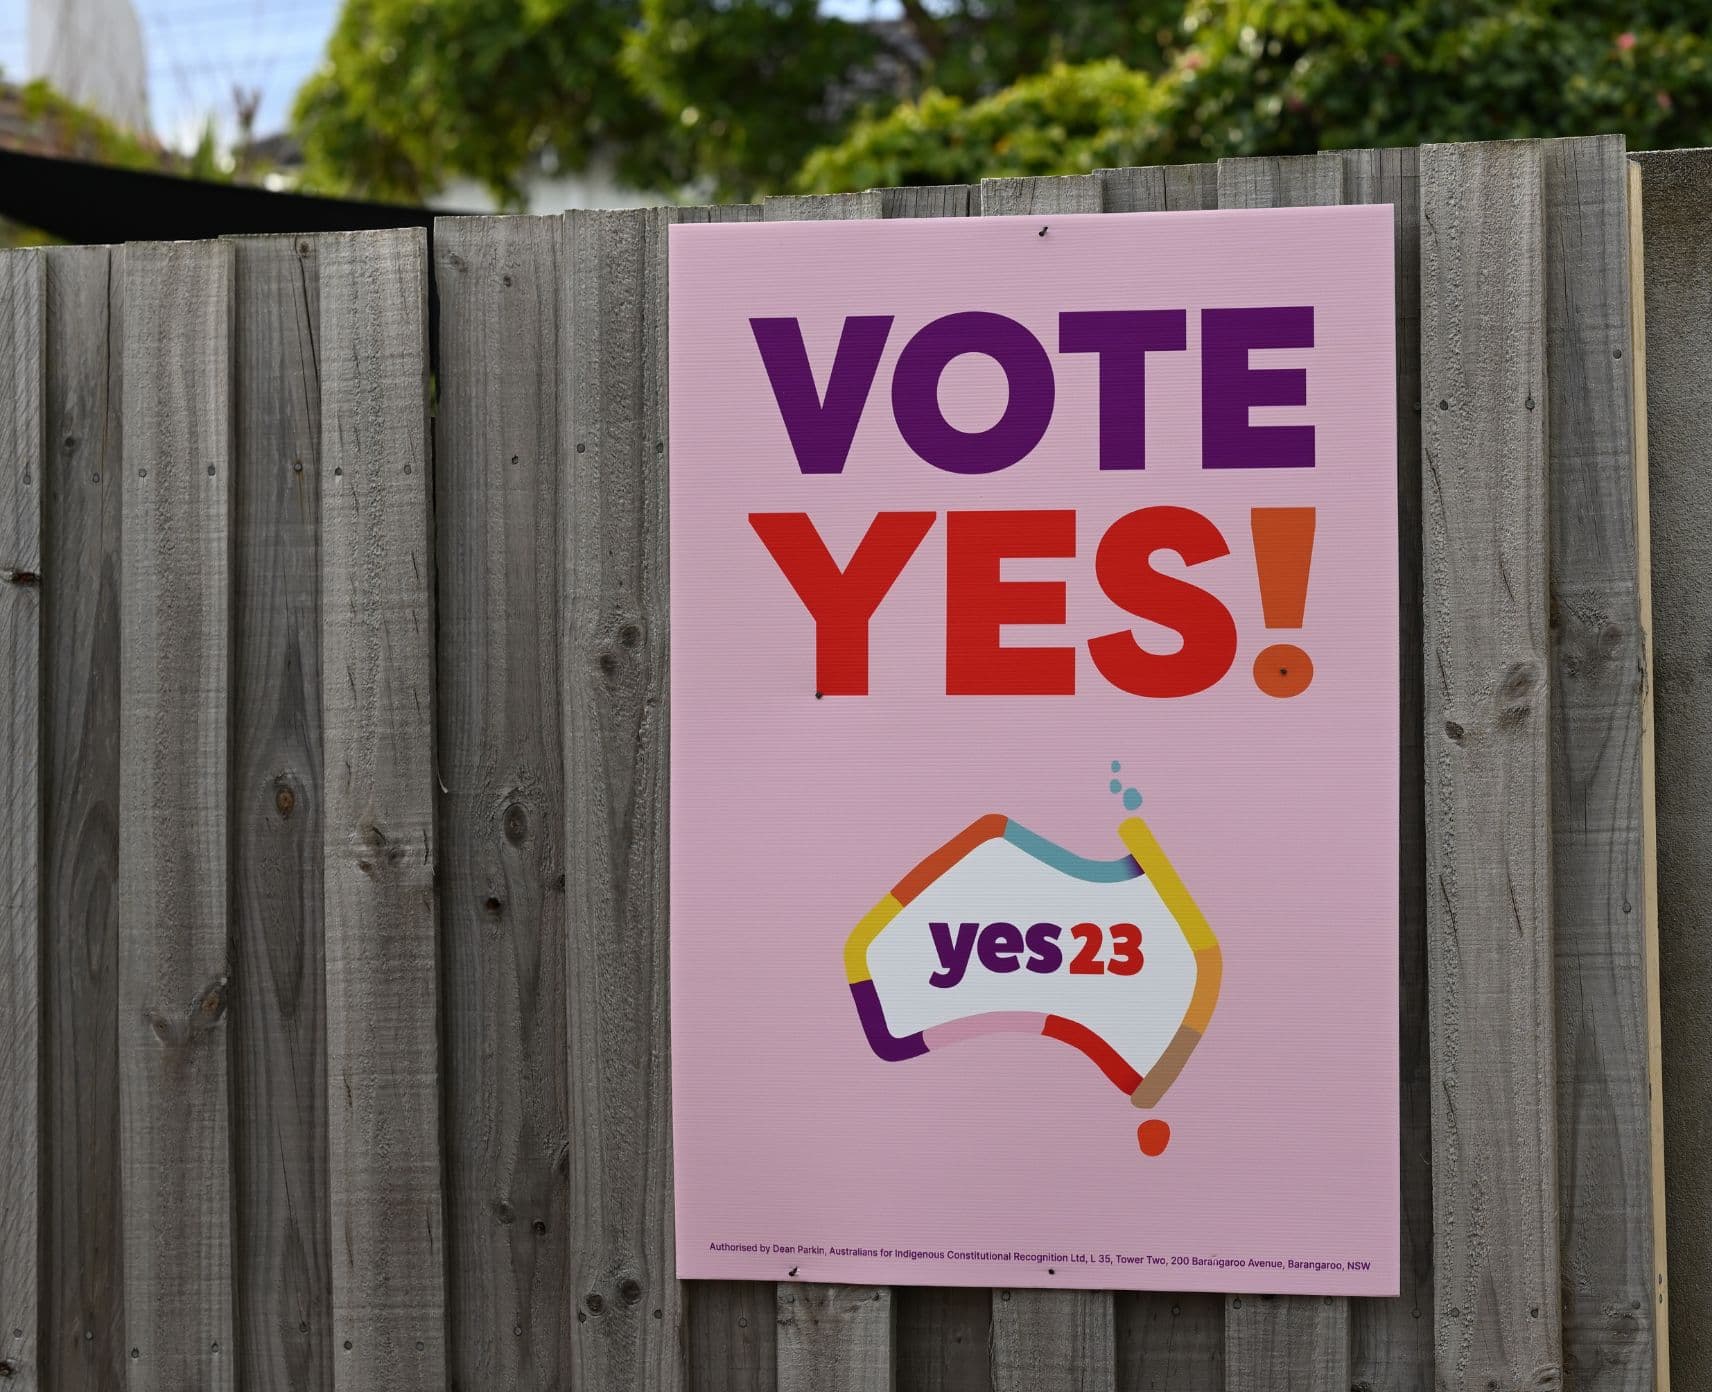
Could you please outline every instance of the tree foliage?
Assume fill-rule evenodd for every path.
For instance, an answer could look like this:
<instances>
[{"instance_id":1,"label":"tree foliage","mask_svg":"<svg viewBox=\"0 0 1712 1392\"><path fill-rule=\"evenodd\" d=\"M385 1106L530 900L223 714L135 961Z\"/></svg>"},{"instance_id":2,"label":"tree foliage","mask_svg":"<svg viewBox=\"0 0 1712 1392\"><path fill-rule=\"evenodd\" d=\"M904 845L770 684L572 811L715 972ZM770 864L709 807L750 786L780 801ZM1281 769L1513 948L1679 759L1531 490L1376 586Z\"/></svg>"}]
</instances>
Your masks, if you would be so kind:
<instances>
[{"instance_id":1,"label":"tree foliage","mask_svg":"<svg viewBox=\"0 0 1712 1392\"><path fill-rule=\"evenodd\" d=\"M967 181L994 175L1063 173L1120 163L1195 162L1229 155L1306 153L1319 149L1623 132L1633 148L1705 144L1712 138L1712 44L1674 8L1605 3L1499 4L1422 0L1382 10L1315 0L1191 0L1160 66L1151 73L1119 72L1110 63L1061 68L974 103L933 91L884 115L858 120L841 143L814 153L796 181L803 191L829 191L889 182ZM1103 94L1091 111L1084 95Z\"/></svg>"},{"instance_id":2,"label":"tree foliage","mask_svg":"<svg viewBox=\"0 0 1712 1392\"><path fill-rule=\"evenodd\" d=\"M1688 7L1603 0L1402 0L1387 6L1305 0L902 0L898 19L866 24L825 12L815 0L347 0L323 66L300 94L297 116L313 183L418 199L454 176L473 177L511 198L529 170L609 159L633 185L720 197L928 182L1363 145L1621 131L1635 148L1712 140L1712 49Z\"/></svg>"}]
</instances>

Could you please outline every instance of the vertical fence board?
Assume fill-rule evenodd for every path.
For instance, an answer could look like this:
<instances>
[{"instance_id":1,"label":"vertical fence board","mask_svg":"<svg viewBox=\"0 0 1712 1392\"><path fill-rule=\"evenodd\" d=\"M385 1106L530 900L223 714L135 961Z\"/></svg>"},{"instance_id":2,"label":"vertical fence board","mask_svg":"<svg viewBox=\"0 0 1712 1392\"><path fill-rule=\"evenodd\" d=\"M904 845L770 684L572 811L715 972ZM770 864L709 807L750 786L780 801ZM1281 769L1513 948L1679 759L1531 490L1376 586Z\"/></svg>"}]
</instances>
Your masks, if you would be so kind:
<instances>
[{"instance_id":1,"label":"vertical fence board","mask_svg":"<svg viewBox=\"0 0 1712 1392\"><path fill-rule=\"evenodd\" d=\"M1546 462L1547 396L1541 152L1536 144L1424 146L1419 154L1422 232L1422 355L1429 972L1433 1070L1433 1155L1437 1379L1444 1389L1555 1385L1561 1370L1557 1229L1550 814L1550 718Z\"/></svg>"},{"instance_id":2,"label":"vertical fence board","mask_svg":"<svg viewBox=\"0 0 1712 1392\"><path fill-rule=\"evenodd\" d=\"M1287 1387L1342 1392L1348 1385L1348 1301L1308 1296L1251 1297L1226 1301L1225 1315L1227 1387L1233 1392ZM1285 158L1221 159L1216 176L1220 209L1335 205L1344 201L1343 159L1335 153Z\"/></svg>"},{"instance_id":3,"label":"vertical fence board","mask_svg":"<svg viewBox=\"0 0 1712 1392\"><path fill-rule=\"evenodd\" d=\"M1549 481L1551 510L1553 939L1556 969L1558 1188L1566 1384L1590 1392L1641 1392L1652 1385L1654 1367L1644 868L1641 772L1642 649L1634 488L1627 235L1627 167L1621 135L1547 142L1544 147Z\"/></svg>"},{"instance_id":4,"label":"vertical fence board","mask_svg":"<svg viewBox=\"0 0 1712 1392\"><path fill-rule=\"evenodd\" d=\"M335 1384L352 1392L439 1387L445 1380L444 1244L440 1154L433 781L433 604L428 471L426 238L420 228L400 232L333 235L318 241L322 380L321 584L323 631L321 692L325 767L324 870L329 1162Z\"/></svg>"},{"instance_id":5,"label":"vertical fence board","mask_svg":"<svg viewBox=\"0 0 1712 1392\"><path fill-rule=\"evenodd\" d=\"M897 1363L895 1293L889 1288L854 1286L816 1287L804 1284L781 1284L776 1290L778 1337L778 1383L780 1392L817 1392L825 1378L836 1377L838 1387L883 1392L894 1384ZM766 221L808 221L877 218L886 215L880 190L854 194L774 197L763 200L762 215Z\"/></svg>"},{"instance_id":6,"label":"vertical fence board","mask_svg":"<svg viewBox=\"0 0 1712 1392\"><path fill-rule=\"evenodd\" d=\"M803 1283L778 1287L778 1371L780 1392L888 1392L895 1384L894 1342L891 1329L894 1317L891 1290L879 1287Z\"/></svg>"},{"instance_id":7,"label":"vertical fence board","mask_svg":"<svg viewBox=\"0 0 1712 1392\"><path fill-rule=\"evenodd\" d=\"M665 351L666 211L570 213L565 223L571 390L562 448L567 465L562 476L564 750L567 813L572 1295L579 1307L573 1338L572 1386L584 1392L683 1386L681 1295L675 1275L667 992L667 533Z\"/></svg>"},{"instance_id":8,"label":"vertical fence board","mask_svg":"<svg viewBox=\"0 0 1712 1392\"><path fill-rule=\"evenodd\" d=\"M1100 179L1096 174L1046 177L1012 177L983 179L980 185L978 211L981 216L1089 213L1102 211L1103 199Z\"/></svg>"},{"instance_id":9,"label":"vertical fence board","mask_svg":"<svg viewBox=\"0 0 1712 1392\"><path fill-rule=\"evenodd\" d=\"M234 240L236 313L234 775L231 792L236 968L233 984L235 1247L240 1383L259 1392L331 1388L332 1382L328 1231L324 981L319 539L321 487L317 272L313 241L291 236Z\"/></svg>"},{"instance_id":10,"label":"vertical fence board","mask_svg":"<svg viewBox=\"0 0 1712 1392\"><path fill-rule=\"evenodd\" d=\"M232 487L232 249L223 243L156 243L125 247L122 615L119 1027L125 1281L131 1389L231 1388L234 1384L227 1036L229 897L228 834Z\"/></svg>"},{"instance_id":11,"label":"vertical fence board","mask_svg":"<svg viewBox=\"0 0 1712 1392\"><path fill-rule=\"evenodd\" d=\"M1106 212L1190 211L1212 209L1218 207L1217 164L1207 163L1196 165L1103 169L1095 172L1102 189L1102 208Z\"/></svg>"},{"instance_id":12,"label":"vertical fence board","mask_svg":"<svg viewBox=\"0 0 1712 1392\"><path fill-rule=\"evenodd\" d=\"M42 491L44 484L44 430L45 260L35 252L0 253L0 669L5 671L8 698L0 709L0 992L0 1366L13 1387L42 1387L38 1346L41 1188L40 1164L41 964L41 655Z\"/></svg>"},{"instance_id":13,"label":"vertical fence board","mask_svg":"<svg viewBox=\"0 0 1712 1392\"><path fill-rule=\"evenodd\" d=\"M1406 149L1348 151L1344 156L1344 200L1353 203L1389 203L1394 207L1396 324L1400 637L1400 839L1399 952L1400 974L1400 1293L1397 1299L1354 1300L1350 1303L1351 1385L1390 1392L1424 1392L1433 1385L1433 1289L1430 1058L1427 1015L1426 894L1424 847L1422 599L1421 579L1420 222L1417 151Z\"/></svg>"},{"instance_id":14,"label":"vertical fence board","mask_svg":"<svg viewBox=\"0 0 1712 1392\"><path fill-rule=\"evenodd\" d=\"M1122 1292L1117 1297L1118 1386L1122 1392L1223 1392L1225 1385L1225 1347L1222 1297L1207 1293Z\"/></svg>"},{"instance_id":15,"label":"vertical fence board","mask_svg":"<svg viewBox=\"0 0 1712 1392\"><path fill-rule=\"evenodd\" d=\"M976 186L964 184L902 187L882 190L882 208L879 215L888 218L943 217L963 217L976 211Z\"/></svg>"},{"instance_id":16,"label":"vertical fence board","mask_svg":"<svg viewBox=\"0 0 1712 1392\"><path fill-rule=\"evenodd\" d=\"M1120 1291L1114 1295L1114 1325L1117 1354L1117 1383L1122 1392L1218 1392L1224 1385L1223 1301L1218 1295L1201 1292ZM1218 207L1217 164L1097 170L1104 212L1194 211Z\"/></svg>"},{"instance_id":17,"label":"vertical fence board","mask_svg":"<svg viewBox=\"0 0 1712 1392\"><path fill-rule=\"evenodd\" d=\"M1226 1303L1226 1392L1343 1392L1348 1386L1348 1301L1328 1296L1231 1296Z\"/></svg>"},{"instance_id":18,"label":"vertical fence board","mask_svg":"<svg viewBox=\"0 0 1712 1392\"><path fill-rule=\"evenodd\" d=\"M1046 1377L1069 1392L1110 1392L1116 1386L1116 1348L1113 1295L1109 1292L1016 1289L995 1291L992 1298L992 1382L995 1392L1034 1392ZM1097 175L983 180L980 191L980 211L983 216L1097 213L1102 209L1102 185Z\"/></svg>"},{"instance_id":19,"label":"vertical fence board","mask_svg":"<svg viewBox=\"0 0 1712 1392\"><path fill-rule=\"evenodd\" d=\"M1646 446L1654 607L1653 648L1657 815L1658 961L1663 1069L1666 1213L1670 1264L1670 1362L1690 1379L1712 1367L1712 1047L1712 951L1708 951L1703 904L1712 873L1712 822L1706 815L1706 791L1712 784L1712 707L1705 617L1712 608L1712 492L1706 468L1708 434L1712 432L1712 237L1712 150L1641 153L1645 235ZM1660 1311L1665 1290L1661 1279L1653 1308Z\"/></svg>"},{"instance_id":20,"label":"vertical fence board","mask_svg":"<svg viewBox=\"0 0 1712 1392\"><path fill-rule=\"evenodd\" d=\"M1628 252L1630 276L1629 365L1633 407L1634 495L1641 656L1641 785L1645 971L1652 1264L1649 1304L1653 1310L1655 1387L1668 1392L1670 1381L1664 1107L1657 858L1656 769L1653 656L1652 564L1649 477L1643 189L1642 166L1631 157L1627 170Z\"/></svg>"},{"instance_id":21,"label":"vertical fence board","mask_svg":"<svg viewBox=\"0 0 1712 1392\"><path fill-rule=\"evenodd\" d=\"M572 1300L565 1267L568 1197L562 736L559 703L558 219L454 217L437 224L434 252L439 315L436 490L440 817L451 1379L462 1388L557 1389L568 1374Z\"/></svg>"},{"instance_id":22,"label":"vertical fence board","mask_svg":"<svg viewBox=\"0 0 1712 1392\"><path fill-rule=\"evenodd\" d=\"M117 253L105 247L47 249L48 342L42 620L46 634L43 724L45 803L43 831L44 1091L46 1254L42 1310L44 1383L60 1392L107 1392L123 1384L125 1362L119 1149L118 962L119 745L122 391L122 278Z\"/></svg>"}]
</instances>

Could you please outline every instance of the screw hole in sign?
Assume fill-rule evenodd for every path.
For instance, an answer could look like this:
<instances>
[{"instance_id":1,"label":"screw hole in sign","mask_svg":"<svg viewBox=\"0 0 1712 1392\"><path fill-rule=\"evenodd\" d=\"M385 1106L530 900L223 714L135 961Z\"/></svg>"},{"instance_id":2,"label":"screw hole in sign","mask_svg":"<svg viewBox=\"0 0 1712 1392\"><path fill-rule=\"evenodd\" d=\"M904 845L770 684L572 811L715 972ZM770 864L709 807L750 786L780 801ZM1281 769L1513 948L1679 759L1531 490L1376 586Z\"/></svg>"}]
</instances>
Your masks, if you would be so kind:
<instances>
[{"instance_id":1,"label":"screw hole in sign","mask_svg":"<svg viewBox=\"0 0 1712 1392\"><path fill-rule=\"evenodd\" d=\"M1316 511L1313 507L1252 508L1251 525L1264 624L1269 629L1300 629L1303 625L1315 535ZM1305 650L1293 643L1274 643L1263 649L1256 658L1253 671L1258 689L1280 700L1302 694L1313 679L1313 663Z\"/></svg>"}]
</instances>

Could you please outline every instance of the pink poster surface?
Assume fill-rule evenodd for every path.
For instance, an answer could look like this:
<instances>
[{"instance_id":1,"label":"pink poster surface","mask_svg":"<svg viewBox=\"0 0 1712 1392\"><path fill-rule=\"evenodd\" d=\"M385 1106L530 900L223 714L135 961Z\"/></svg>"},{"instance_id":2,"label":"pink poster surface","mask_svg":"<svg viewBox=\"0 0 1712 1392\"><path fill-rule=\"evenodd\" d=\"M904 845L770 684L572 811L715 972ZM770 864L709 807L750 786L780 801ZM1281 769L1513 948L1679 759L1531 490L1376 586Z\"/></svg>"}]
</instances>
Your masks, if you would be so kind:
<instances>
[{"instance_id":1,"label":"pink poster surface","mask_svg":"<svg viewBox=\"0 0 1712 1392\"><path fill-rule=\"evenodd\" d=\"M1398 1291L1398 588L1392 209L1367 208L672 227L670 248L671 1004L677 1262L685 1278L1387 1295Z\"/></svg>"}]
</instances>

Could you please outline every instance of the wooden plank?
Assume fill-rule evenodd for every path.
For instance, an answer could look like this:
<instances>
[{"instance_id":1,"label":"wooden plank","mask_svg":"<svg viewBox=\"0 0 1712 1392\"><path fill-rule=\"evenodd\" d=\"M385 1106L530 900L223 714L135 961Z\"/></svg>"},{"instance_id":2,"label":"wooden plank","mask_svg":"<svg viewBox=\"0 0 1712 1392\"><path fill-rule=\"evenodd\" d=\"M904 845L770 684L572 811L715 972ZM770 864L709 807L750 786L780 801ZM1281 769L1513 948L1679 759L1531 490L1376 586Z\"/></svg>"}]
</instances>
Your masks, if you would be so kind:
<instances>
[{"instance_id":1,"label":"wooden plank","mask_svg":"<svg viewBox=\"0 0 1712 1392\"><path fill-rule=\"evenodd\" d=\"M436 496L439 641L438 729L440 805L451 1380L459 1386L554 1390L569 1374L572 1299L566 1264L568 1205L563 761L559 705L558 219L450 218L437 223L434 249L439 318Z\"/></svg>"},{"instance_id":2,"label":"wooden plank","mask_svg":"<svg viewBox=\"0 0 1712 1392\"><path fill-rule=\"evenodd\" d=\"M1118 1387L1124 1392L1223 1392L1226 1384L1223 1298L1215 1294L1199 1293L1124 1292L1117 1295Z\"/></svg>"},{"instance_id":3,"label":"wooden plank","mask_svg":"<svg viewBox=\"0 0 1712 1392\"><path fill-rule=\"evenodd\" d=\"M1336 205L1344 201L1344 162L1340 155L1333 153L1287 157L1245 157L1220 159L1216 170L1219 208L1268 208Z\"/></svg>"},{"instance_id":4,"label":"wooden plank","mask_svg":"<svg viewBox=\"0 0 1712 1392\"><path fill-rule=\"evenodd\" d=\"M1408 149L1345 151L1342 195L1347 203L1391 203L1395 221L1396 370L1400 634L1399 925L1400 1001L1400 1295L1396 1298L1350 1301L1350 1378L1352 1386L1399 1392L1426 1392L1433 1384L1433 1286L1430 1041L1428 1036L1424 824L1422 609L1421 569L1420 216L1417 151Z\"/></svg>"},{"instance_id":5,"label":"wooden plank","mask_svg":"<svg viewBox=\"0 0 1712 1392\"><path fill-rule=\"evenodd\" d=\"M988 1289L971 1287L900 1287L893 1290L898 1388L903 1392L991 1392L989 1351L992 1327L992 1294Z\"/></svg>"},{"instance_id":6,"label":"wooden plank","mask_svg":"<svg viewBox=\"0 0 1712 1392\"><path fill-rule=\"evenodd\" d=\"M322 407L321 582L323 632L321 693L325 768L324 871L329 1164L335 1386L353 1391L440 1387L445 1379L444 1245L440 1153L432 726L434 621L429 523L426 238L422 230L330 235L319 242Z\"/></svg>"},{"instance_id":7,"label":"wooden plank","mask_svg":"<svg viewBox=\"0 0 1712 1392\"><path fill-rule=\"evenodd\" d=\"M1215 1294L1154 1291L1121 1291L1114 1295L1114 1325L1117 1383L1122 1392L1155 1392L1155 1388L1177 1392L1218 1392L1224 1385L1223 1300ZM1191 211L1217 208L1217 164L1096 170L1105 212Z\"/></svg>"},{"instance_id":8,"label":"wooden plank","mask_svg":"<svg viewBox=\"0 0 1712 1392\"><path fill-rule=\"evenodd\" d=\"M1348 1385L1348 1301L1308 1296L1232 1298L1225 1306L1227 1388L1232 1390L1286 1387L1342 1392ZM1337 153L1310 156L1224 159L1219 162L1217 180L1219 208L1263 208L1336 205L1344 201L1343 160Z\"/></svg>"},{"instance_id":9,"label":"wooden plank","mask_svg":"<svg viewBox=\"0 0 1712 1392\"><path fill-rule=\"evenodd\" d=\"M1116 1339L1113 1295L1103 1291L1061 1291L1017 1288L995 1291L992 1302L991 1369L994 1392L1035 1392L1044 1373L1066 1392L1112 1392L1116 1385ZM1058 214L1100 212L1102 205L1101 182L1095 174L1031 179L983 179L979 195L982 216L1027 214L1048 220Z\"/></svg>"},{"instance_id":10,"label":"wooden plank","mask_svg":"<svg viewBox=\"0 0 1712 1392\"><path fill-rule=\"evenodd\" d=\"M1565 1381L1576 1389L1639 1392L1652 1386L1654 1367L1644 868L1641 786L1643 638L1639 608L1631 398L1627 170L1621 135L1550 141L1543 146L1547 287L1548 469L1551 513L1553 937L1556 977L1558 1179Z\"/></svg>"},{"instance_id":11,"label":"wooden plank","mask_svg":"<svg viewBox=\"0 0 1712 1392\"><path fill-rule=\"evenodd\" d=\"M0 252L0 669L6 673L7 698L0 712L0 996L0 1225L0 1375L14 1387L37 1389L42 1385L38 1347L41 1196L40 1067L41 967L41 658L42 490L44 483L45 260L33 251Z\"/></svg>"},{"instance_id":12,"label":"wooden plank","mask_svg":"<svg viewBox=\"0 0 1712 1392\"><path fill-rule=\"evenodd\" d=\"M1562 1366L1558 1270L1550 807L1550 723L1546 452L1547 395L1541 151L1533 142L1424 146L1420 153L1424 540L1429 971L1432 1043L1436 1378L1441 1389L1555 1384Z\"/></svg>"},{"instance_id":13,"label":"wooden plank","mask_svg":"<svg viewBox=\"0 0 1712 1392\"><path fill-rule=\"evenodd\" d=\"M234 241L236 302L235 669L232 863L235 913L234 1166L237 1205L235 1290L241 1385L268 1392L332 1387L325 1051L319 546L321 480L317 260L312 239L285 236Z\"/></svg>"},{"instance_id":14,"label":"wooden plank","mask_svg":"<svg viewBox=\"0 0 1712 1392\"><path fill-rule=\"evenodd\" d=\"M1226 1392L1342 1392L1349 1387L1347 1300L1313 1296L1246 1296L1229 1297L1225 1321Z\"/></svg>"},{"instance_id":15,"label":"wooden plank","mask_svg":"<svg viewBox=\"0 0 1712 1392\"><path fill-rule=\"evenodd\" d=\"M1652 563L1648 441L1643 168L1631 157L1627 167L1628 251L1630 271L1630 375L1634 414L1635 515L1642 682L1641 788L1648 1065L1648 1109L1652 1242L1655 1343L1655 1387L1668 1392L1670 1381L1664 1103L1657 861L1656 768L1653 656Z\"/></svg>"},{"instance_id":16,"label":"wooden plank","mask_svg":"<svg viewBox=\"0 0 1712 1392\"><path fill-rule=\"evenodd\" d=\"M976 211L977 189L971 184L901 187L882 190L882 208L879 215L888 218L899 218L969 216Z\"/></svg>"},{"instance_id":17,"label":"wooden plank","mask_svg":"<svg viewBox=\"0 0 1712 1392\"><path fill-rule=\"evenodd\" d=\"M1192 165L1103 169L1095 172L1102 188L1103 211L1110 212L1190 211L1217 208L1218 202L1216 163Z\"/></svg>"},{"instance_id":18,"label":"wooden plank","mask_svg":"<svg viewBox=\"0 0 1712 1392\"><path fill-rule=\"evenodd\" d=\"M777 1385L776 1340L776 1288L773 1283L750 1281L700 1281L684 1283L688 1347L687 1378L688 1392L774 1392Z\"/></svg>"},{"instance_id":19,"label":"wooden plank","mask_svg":"<svg viewBox=\"0 0 1712 1392\"><path fill-rule=\"evenodd\" d=\"M232 251L222 243L154 243L125 247L122 602L121 775L120 867L119 1037L128 1385L131 1389L232 1388L235 1384L231 1282L228 1043L223 1023L228 1001L231 574L233 478L231 367Z\"/></svg>"},{"instance_id":20,"label":"wooden plank","mask_svg":"<svg viewBox=\"0 0 1712 1392\"><path fill-rule=\"evenodd\" d=\"M812 1392L835 1366L838 1378L871 1378L863 1382L840 1382L840 1386L882 1389L891 1387L897 1361L895 1294L890 1288L857 1286L815 1287L800 1283L779 1284L775 1294L778 1332L777 1375L780 1392ZM885 204L880 190L867 193L766 198L761 211L765 221L842 220L885 216ZM894 208L906 206L894 199Z\"/></svg>"},{"instance_id":21,"label":"wooden plank","mask_svg":"<svg viewBox=\"0 0 1712 1392\"><path fill-rule=\"evenodd\" d=\"M782 195L765 197L761 205L763 221L835 220L853 218L875 218L884 216L886 193L880 189L863 192L821 195Z\"/></svg>"},{"instance_id":22,"label":"wooden plank","mask_svg":"<svg viewBox=\"0 0 1712 1392\"><path fill-rule=\"evenodd\" d=\"M884 1287L802 1284L778 1287L778 1371L780 1392L871 1392L875 1389L892 1389L895 1384L894 1342L889 1329L894 1314L890 1294Z\"/></svg>"},{"instance_id":23,"label":"wooden plank","mask_svg":"<svg viewBox=\"0 0 1712 1392\"><path fill-rule=\"evenodd\" d=\"M982 216L1087 213L1097 213L1103 210L1101 184L1096 174L1046 177L1012 177L983 179L979 189L979 212Z\"/></svg>"},{"instance_id":24,"label":"wooden plank","mask_svg":"<svg viewBox=\"0 0 1712 1392\"><path fill-rule=\"evenodd\" d=\"M680 1289L675 1276L667 980L667 533L665 351L666 210L567 214L562 255L570 288L564 337L571 349L569 410L563 413L561 515L564 751L567 812L569 1045L571 1138L571 1281L579 1308L570 1381L579 1390L683 1387Z\"/></svg>"},{"instance_id":25,"label":"wooden plank","mask_svg":"<svg viewBox=\"0 0 1712 1392\"><path fill-rule=\"evenodd\" d=\"M1708 422L1712 422L1712 376L1706 372L1712 332L1712 150L1639 153L1645 224L1644 330L1646 358L1646 438L1651 554L1656 777L1658 933L1666 1205L1669 1254L1669 1363L1686 1372L1684 1386L1712 1364L1712 1170L1705 1119L1712 1110L1712 1039L1705 1026L1712 1009L1712 954L1707 951L1702 903L1712 868L1712 821L1707 814L1707 788L1712 785L1712 726L1704 616L1712 596L1712 493L1705 468ZM1661 1269L1655 1276L1655 1310L1662 1314L1667 1293Z\"/></svg>"},{"instance_id":26,"label":"wooden plank","mask_svg":"<svg viewBox=\"0 0 1712 1392\"><path fill-rule=\"evenodd\" d=\"M120 1200L118 997L119 748L123 276L109 247L66 247L47 249L47 459L42 601L44 630L43 757L45 792L43 855L45 1255L42 1297L43 1383L62 1392L104 1392L123 1385L126 1364Z\"/></svg>"}]
</instances>

